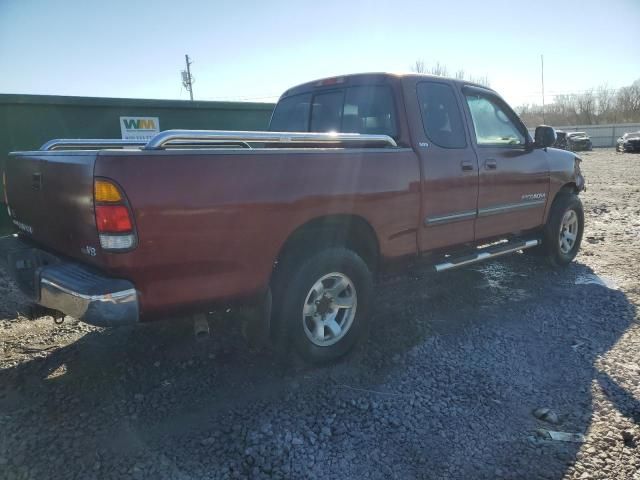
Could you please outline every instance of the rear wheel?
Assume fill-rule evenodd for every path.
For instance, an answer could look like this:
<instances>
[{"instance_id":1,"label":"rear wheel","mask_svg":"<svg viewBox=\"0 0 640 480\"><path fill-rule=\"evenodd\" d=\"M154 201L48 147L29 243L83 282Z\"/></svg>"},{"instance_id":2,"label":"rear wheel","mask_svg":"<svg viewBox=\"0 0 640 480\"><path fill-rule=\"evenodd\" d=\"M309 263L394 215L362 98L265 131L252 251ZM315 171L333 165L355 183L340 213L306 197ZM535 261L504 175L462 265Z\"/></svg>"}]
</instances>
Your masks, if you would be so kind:
<instances>
[{"instance_id":1,"label":"rear wheel","mask_svg":"<svg viewBox=\"0 0 640 480\"><path fill-rule=\"evenodd\" d=\"M555 266L565 265L571 262L578 253L583 235L584 223L584 216L582 204L579 197L574 193L563 193L556 198L552 206L547 223L544 229L543 251L551 264Z\"/></svg>"},{"instance_id":2,"label":"rear wheel","mask_svg":"<svg viewBox=\"0 0 640 480\"><path fill-rule=\"evenodd\" d=\"M282 334L304 360L316 364L334 361L349 352L360 338L365 330L367 308L370 301L373 284L371 273L363 259L353 251L343 248L327 248L301 261L283 265L283 269L276 278L274 305L274 318Z\"/></svg>"}]
</instances>

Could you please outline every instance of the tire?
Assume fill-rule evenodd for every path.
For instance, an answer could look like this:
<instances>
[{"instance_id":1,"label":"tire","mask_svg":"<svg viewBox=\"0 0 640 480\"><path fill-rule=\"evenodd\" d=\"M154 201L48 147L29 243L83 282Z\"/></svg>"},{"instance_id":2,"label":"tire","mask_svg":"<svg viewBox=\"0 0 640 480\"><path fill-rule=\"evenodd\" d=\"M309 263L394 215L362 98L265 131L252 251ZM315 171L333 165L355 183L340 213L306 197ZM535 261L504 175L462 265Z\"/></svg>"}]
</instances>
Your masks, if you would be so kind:
<instances>
[{"instance_id":1,"label":"tire","mask_svg":"<svg viewBox=\"0 0 640 480\"><path fill-rule=\"evenodd\" d=\"M579 250L584 230L584 213L580 198L574 193L561 193L555 199L550 212L548 220L544 228L543 250L547 259L552 266L563 266L569 264L576 256Z\"/></svg>"},{"instance_id":2,"label":"tire","mask_svg":"<svg viewBox=\"0 0 640 480\"><path fill-rule=\"evenodd\" d=\"M346 355L363 335L366 330L367 312L373 287L372 274L363 259L354 252L345 248L326 248L305 259L294 260L289 263L285 262L281 271L275 276L273 316L284 345L291 345L305 361L315 364L324 364L332 362Z\"/></svg>"}]
</instances>

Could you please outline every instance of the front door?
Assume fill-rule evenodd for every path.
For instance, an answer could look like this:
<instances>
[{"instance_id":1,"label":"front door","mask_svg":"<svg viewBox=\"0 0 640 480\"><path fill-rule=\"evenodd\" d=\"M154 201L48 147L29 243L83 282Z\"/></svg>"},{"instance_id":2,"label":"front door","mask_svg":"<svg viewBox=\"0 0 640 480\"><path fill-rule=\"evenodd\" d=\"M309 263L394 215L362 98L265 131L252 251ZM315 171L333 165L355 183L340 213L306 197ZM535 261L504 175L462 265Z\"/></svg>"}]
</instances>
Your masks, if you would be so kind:
<instances>
[{"instance_id":1,"label":"front door","mask_svg":"<svg viewBox=\"0 0 640 480\"><path fill-rule=\"evenodd\" d=\"M476 240L488 239L507 234L519 234L538 227L542 224L549 188L549 165L546 151L542 149L531 149L527 143L528 132L517 116L503 100L490 90L474 87L465 87L463 91L466 102L466 113L474 129L473 142L477 155L479 170L478 215L475 226L475 234Z\"/></svg>"},{"instance_id":2,"label":"front door","mask_svg":"<svg viewBox=\"0 0 640 480\"><path fill-rule=\"evenodd\" d=\"M407 108L412 110L410 118L419 118L422 122L414 122L413 136L423 175L421 228L418 235L419 249L425 251L473 242L474 238L474 224L476 216L478 189L478 166L476 156L472 148L459 101L451 83L444 81L431 80L418 82L414 92L405 92L405 96L417 95L418 102L407 102Z\"/></svg>"}]
</instances>

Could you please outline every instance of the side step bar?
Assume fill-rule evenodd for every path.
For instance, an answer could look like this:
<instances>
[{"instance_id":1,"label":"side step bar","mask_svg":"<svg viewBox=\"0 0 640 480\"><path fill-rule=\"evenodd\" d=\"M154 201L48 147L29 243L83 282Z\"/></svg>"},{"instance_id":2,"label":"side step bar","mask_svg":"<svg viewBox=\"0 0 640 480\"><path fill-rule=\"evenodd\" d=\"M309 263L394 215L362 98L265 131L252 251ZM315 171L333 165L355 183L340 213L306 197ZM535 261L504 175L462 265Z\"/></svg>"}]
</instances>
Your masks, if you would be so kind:
<instances>
[{"instance_id":1,"label":"side step bar","mask_svg":"<svg viewBox=\"0 0 640 480\"><path fill-rule=\"evenodd\" d=\"M434 266L436 272L440 272L460 267L515 252L534 247L541 244L540 239L531 239L512 242L490 246L470 255L454 258L446 262L440 263Z\"/></svg>"}]
</instances>

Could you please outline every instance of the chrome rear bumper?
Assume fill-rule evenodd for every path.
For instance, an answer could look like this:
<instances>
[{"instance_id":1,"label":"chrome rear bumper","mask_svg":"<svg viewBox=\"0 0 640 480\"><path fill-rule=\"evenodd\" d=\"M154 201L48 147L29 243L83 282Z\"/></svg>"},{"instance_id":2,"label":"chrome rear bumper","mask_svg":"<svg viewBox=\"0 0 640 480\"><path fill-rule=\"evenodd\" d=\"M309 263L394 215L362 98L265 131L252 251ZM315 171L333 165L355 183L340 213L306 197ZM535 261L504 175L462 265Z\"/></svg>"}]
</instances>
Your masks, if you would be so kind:
<instances>
[{"instance_id":1,"label":"chrome rear bumper","mask_svg":"<svg viewBox=\"0 0 640 480\"><path fill-rule=\"evenodd\" d=\"M93 325L107 327L136 323L139 319L139 304L138 295L132 283L126 280L111 278L87 266L74 262L64 261L49 253L37 248L15 236L0 237L0 260L6 267L9 274L23 292L35 303Z\"/></svg>"}]
</instances>

